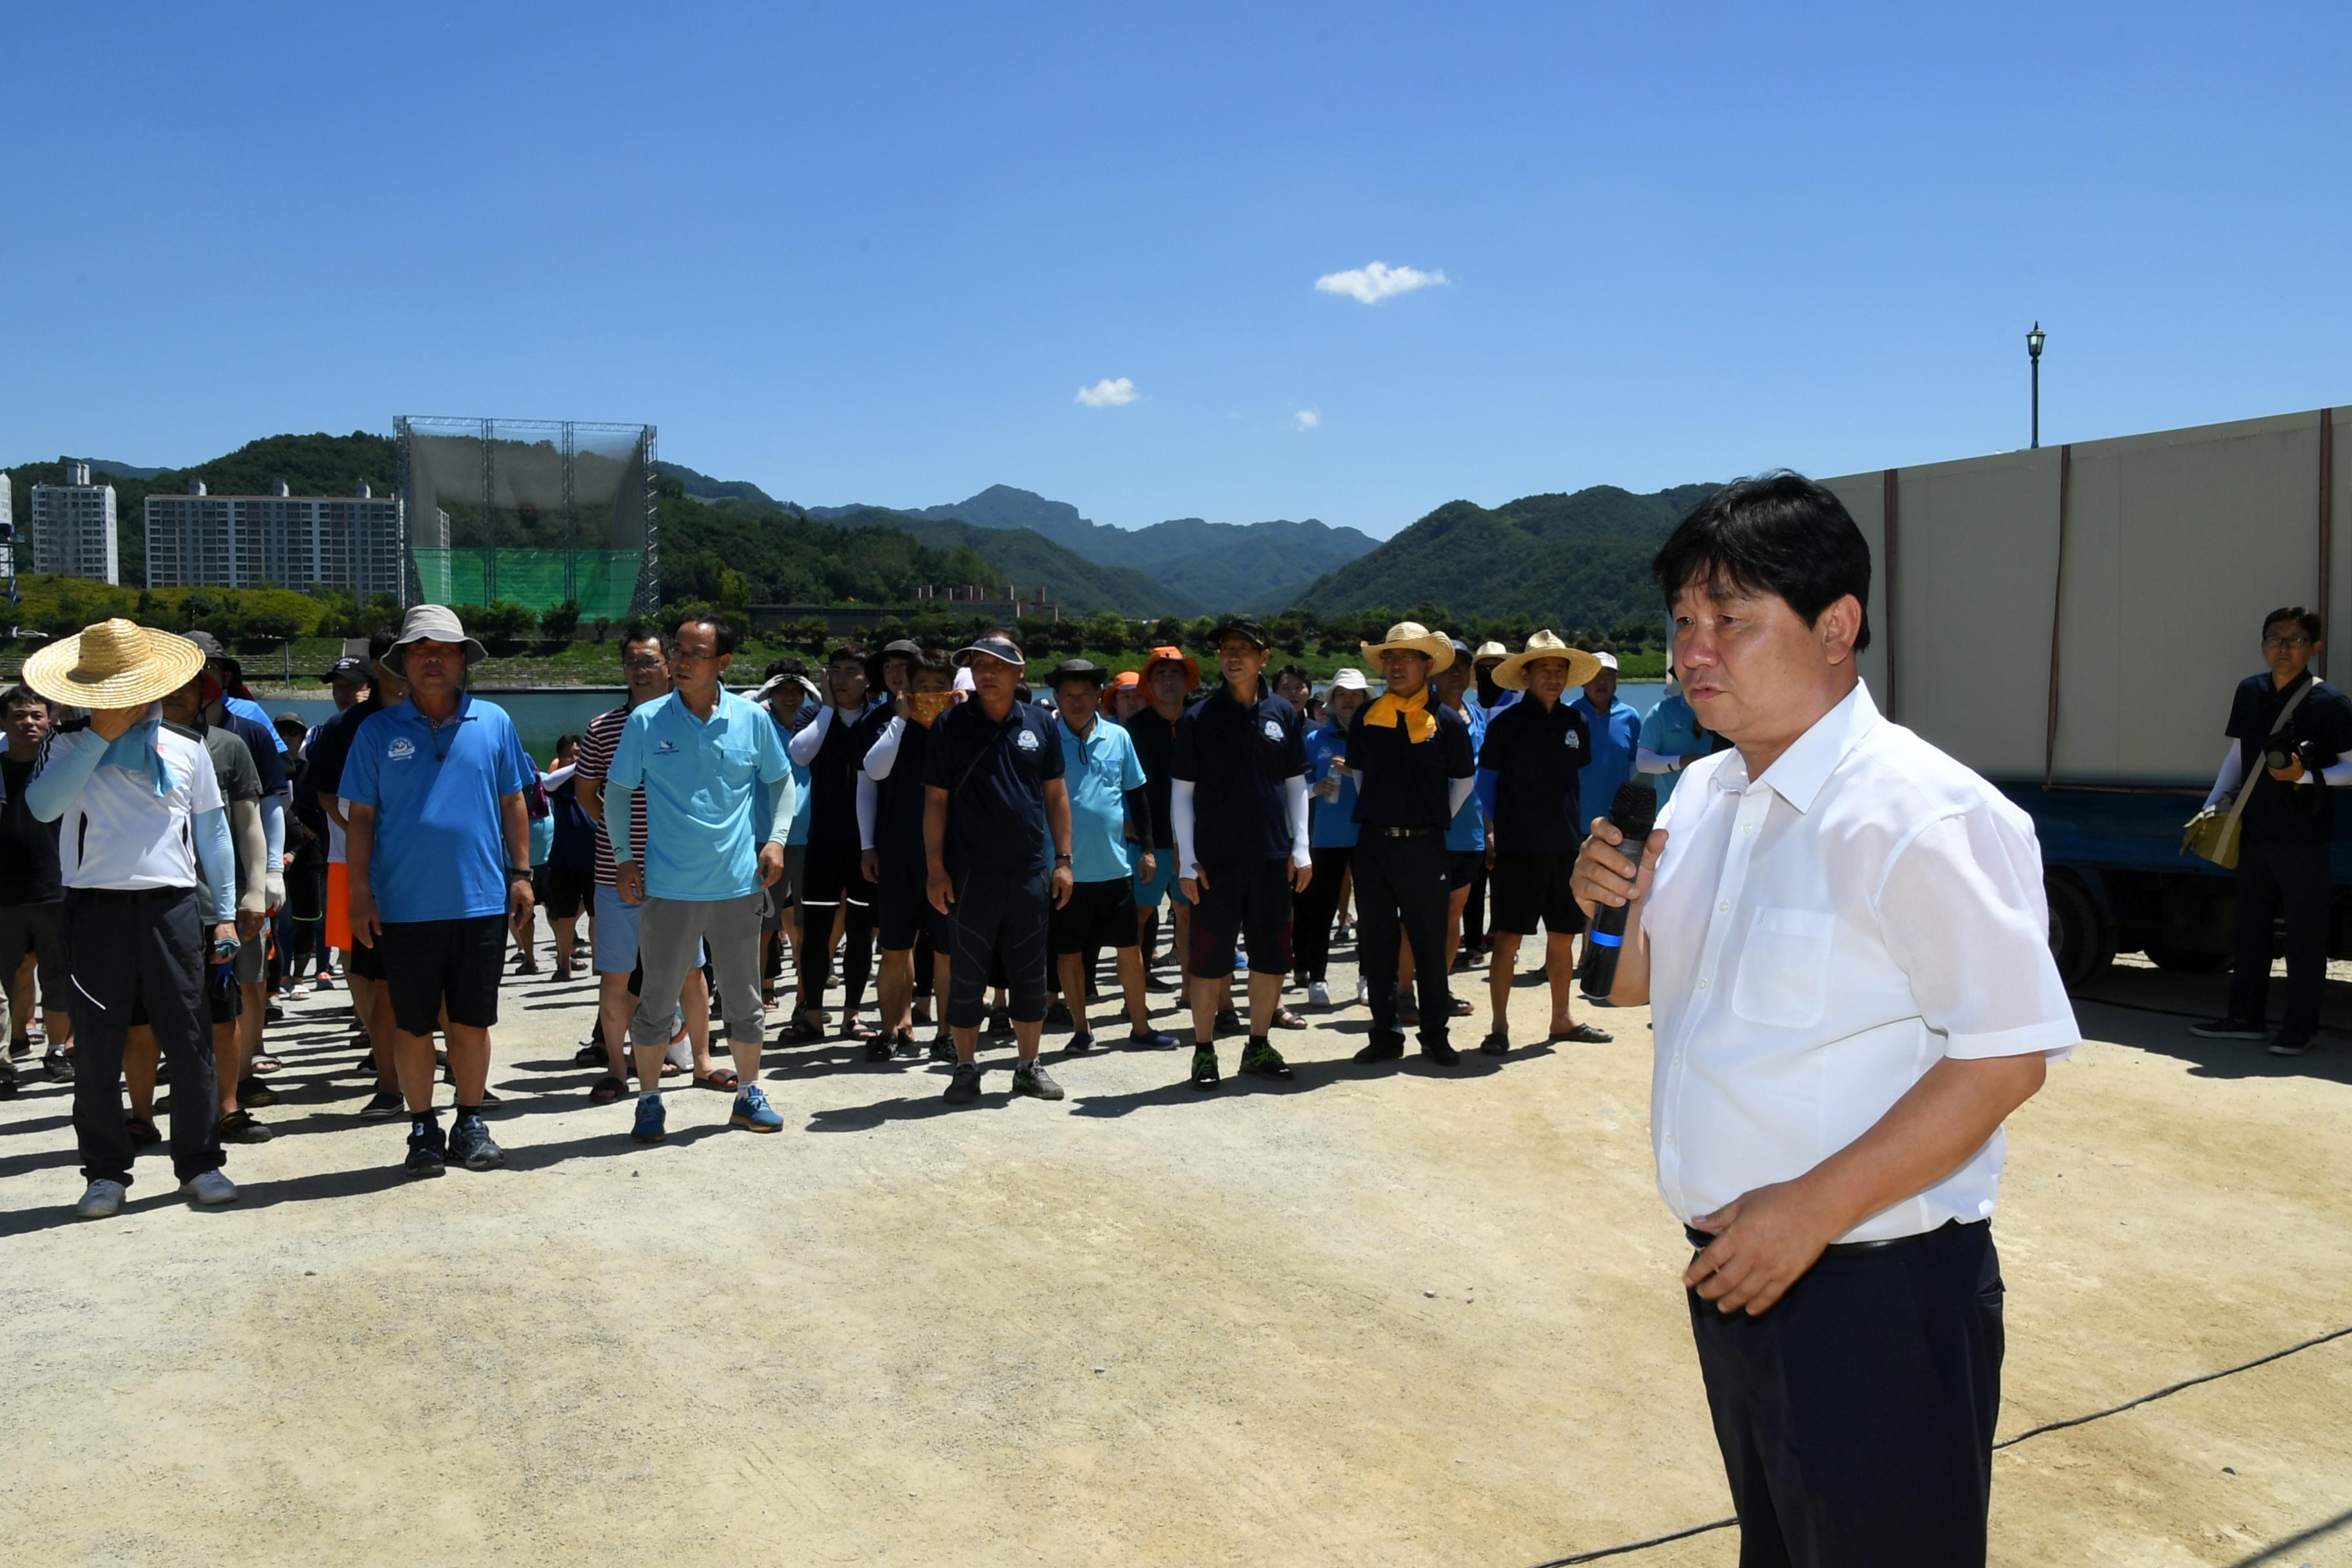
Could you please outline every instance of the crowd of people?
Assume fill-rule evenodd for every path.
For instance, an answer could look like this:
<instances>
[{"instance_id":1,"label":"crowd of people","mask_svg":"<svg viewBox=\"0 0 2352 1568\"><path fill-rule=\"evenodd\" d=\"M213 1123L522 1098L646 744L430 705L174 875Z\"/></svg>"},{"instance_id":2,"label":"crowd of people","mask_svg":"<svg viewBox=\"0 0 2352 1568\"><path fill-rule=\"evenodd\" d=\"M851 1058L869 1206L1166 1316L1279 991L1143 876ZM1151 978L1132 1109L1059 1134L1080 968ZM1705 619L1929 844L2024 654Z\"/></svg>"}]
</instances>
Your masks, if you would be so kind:
<instances>
[{"instance_id":1,"label":"crowd of people","mask_svg":"<svg viewBox=\"0 0 2352 1568\"><path fill-rule=\"evenodd\" d=\"M1333 1005L1327 973L1334 942L1352 941L1371 1019L1360 1060L1454 1063L1450 978L1494 954L1483 1050L1511 1050L1507 1007L1519 943L1540 929L1550 1037L1605 1043L1572 1009L1576 937L1584 917L1568 892L1584 808L1636 772L1705 754L1704 735L1660 738L1615 696L1616 664L1543 631L1519 651L1465 642L1412 622L1320 688L1244 616L1217 625L1213 675L1171 646L1117 676L1083 658L1065 660L1034 690L1017 630L1000 626L962 647L841 645L814 668L783 659L753 689L730 689L739 632L722 616L625 634L618 647L626 695L544 765L527 753L509 715L467 689L483 654L456 614L420 605L326 676L336 714L315 727L261 710L218 642L110 620L28 658L5 699L8 750L0 764L0 962L10 962L11 1054L0 1095L15 1093L37 984L45 1072L75 1082L81 1214L114 1214L167 1121L174 1172L206 1204L234 1201L225 1145L268 1141L266 1024L284 1004L348 987L360 1070L374 1081L359 1115L407 1121L405 1170L504 1163L484 1111L502 980L539 973L536 913L552 932L558 982L586 963L597 980L596 1023L576 1058L602 1069L589 1100L610 1105L635 1089L630 1136L666 1137L665 1078L730 1095L733 1126L781 1130L761 1079L772 1015L778 1045L855 1041L875 1063L929 1057L952 1104L976 1100L982 1037L1011 1036L1013 1095L1061 1099L1042 1055L1047 1027L1066 1056L1189 1043L1154 1026L1151 993L1173 991L1192 1048L1187 1082L1219 1087L1221 1034L1246 1032L1234 1065L1244 1075L1293 1077L1275 1037Z\"/></svg>"}]
</instances>

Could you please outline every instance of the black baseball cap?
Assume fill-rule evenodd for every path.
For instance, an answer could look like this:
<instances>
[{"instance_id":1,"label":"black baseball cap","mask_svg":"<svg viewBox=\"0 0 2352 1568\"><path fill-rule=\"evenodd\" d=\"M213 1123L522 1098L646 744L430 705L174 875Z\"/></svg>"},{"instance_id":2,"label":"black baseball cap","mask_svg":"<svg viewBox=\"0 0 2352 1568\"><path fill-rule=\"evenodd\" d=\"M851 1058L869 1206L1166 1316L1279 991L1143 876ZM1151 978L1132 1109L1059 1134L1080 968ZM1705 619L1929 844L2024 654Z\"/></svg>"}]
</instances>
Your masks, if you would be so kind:
<instances>
[{"instance_id":1,"label":"black baseball cap","mask_svg":"<svg viewBox=\"0 0 2352 1568\"><path fill-rule=\"evenodd\" d=\"M339 659L331 670L318 678L322 683L341 679L354 685L369 685L373 683L373 676L368 660L362 658L348 656Z\"/></svg>"},{"instance_id":2,"label":"black baseball cap","mask_svg":"<svg viewBox=\"0 0 2352 1568\"><path fill-rule=\"evenodd\" d=\"M1255 618L1244 616L1229 616L1214 625L1206 640L1207 647L1214 651L1229 635L1240 635L1249 639L1259 648L1267 649L1272 647L1270 636L1263 624Z\"/></svg>"}]
</instances>

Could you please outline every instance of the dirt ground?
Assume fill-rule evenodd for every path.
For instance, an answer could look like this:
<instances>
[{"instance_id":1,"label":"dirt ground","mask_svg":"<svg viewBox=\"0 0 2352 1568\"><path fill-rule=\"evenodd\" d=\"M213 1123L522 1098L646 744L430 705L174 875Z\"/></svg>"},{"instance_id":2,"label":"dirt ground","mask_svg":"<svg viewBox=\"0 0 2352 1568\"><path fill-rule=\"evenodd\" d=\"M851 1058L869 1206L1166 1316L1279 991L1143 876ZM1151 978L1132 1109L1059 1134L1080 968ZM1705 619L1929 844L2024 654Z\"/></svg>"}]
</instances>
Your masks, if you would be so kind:
<instances>
[{"instance_id":1,"label":"dirt ground","mask_svg":"<svg viewBox=\"0 0 2352 1568\"><path fill-rule=\"evenodd\" d=\"M719 1094L673 1092L668 1144L633 1146L627 1105L590 1107L570 1052L589 1026L588 985L512 980L496 1044L507 1171L405 1183L400 1123L362 1123L339 993L300 1005L278 1031L276 1142L230 1152L240 1205L192 1212L151 1153L122 1217L81 1224L66 1090L39 1082L0 1110L0 1296L9 1365L0 1390L0 1562L54 1563L457 1563L1535 1564L1707 1522L1728 1512L1675 1277L1688 1255L1651 1181L1646 1014L1601 1013L1615 1045L1541 1047L1542 991L1515 993L1516 1052L1444 1071L1354 1067L1365 1012L1340 1007L1285 1040L1298 1079L1190 1091L1181 1053L1123 1053L1056 1063L1068 1100L1009 1102L1000 1069L979 1107L947 1111L938 1068L867 1066L842 1043L771 1052L782 1136L729 1131ZM1998 1236L2011 1292L2002 1436L2100 1410L2352 1323L2352 1045L2288 1063L2184 1033L2219 984L2121 967L2080 1010L2089 1044L2016 1119ZM2352 1562L2352 1337L2000 1452L1992 1515L1996 1563L2173 1564ZM1664 1568L1734 1563L1729 1529L1611 1560Z\"/></svg>"}]
</instances>

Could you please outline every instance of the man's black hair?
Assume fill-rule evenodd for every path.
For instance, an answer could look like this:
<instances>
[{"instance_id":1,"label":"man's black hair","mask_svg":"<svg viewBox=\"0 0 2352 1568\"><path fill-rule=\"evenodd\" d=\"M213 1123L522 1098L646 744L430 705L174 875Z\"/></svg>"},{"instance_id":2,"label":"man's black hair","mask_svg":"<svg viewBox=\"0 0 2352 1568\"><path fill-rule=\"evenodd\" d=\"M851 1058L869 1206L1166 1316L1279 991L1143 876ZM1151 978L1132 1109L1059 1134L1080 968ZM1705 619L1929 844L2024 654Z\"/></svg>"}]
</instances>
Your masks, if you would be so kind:
<instances>
[{"instance_id":1,"label":"man's black hair","mask_svg":"<svg viewBox=\"0 0 2352 1568\"><path fill-rule=\"evenodd\" d=\"M2323 638L2324 618L2317 613L2301 605L2290 605L2273 610L2263 618L2262 631L2266 636L2273 625L2285 621L2292 621L2298 625L2308 637L2315 644Z\"/></svg>"},{"instance_id":2,"label":"man's black hair","mask_svg":"<svg viewBox=\"0 0 2352 1568\"><path fill-rule=\"evenodd\" d=\"M731 622L716 611L693 611L681 616L670 627L668 646L674 647L677 634L687 626L708 625L712 628L715 653L722 657L733 654L740 645L740 635Z\"/></svg>"},{"instance_id":3,"label":"man's black hair","mask_svg":"<svg viewBox=\"0 0 2352 1568\"><path fill-rule=\"evenodd\" d=\"M812 672L803 659L795 657L787 656L778 658L770 664L763 672L763 679L772 679L781 675L811 678Z\"/></svg>"},{"instance_id":4,"label":"man's black hair","mask_svg":"<svg viewBox=\"0 0 2352 1568\"><path fill-rule=\"evenodd\" d=\"M1311 693L1315 684L1313 677L1302 665L1294 662L1284 666L1274 673L1270 682L1272 688L1278 690L1285 679L1295 677L1307 686Z\"/></svg>"},{"instance_id":5,"label":"man's black hair","mask_svg":"<svg viewBox=\"0 0 2352 1568\"><path fill-rule=\"evenodd\" d=\"M1025 646L1018 631L1010 626L999 626L989 628L986 637L1002 638L1012 644L1016 650L1025 652Z\"/></svg>"},{"instance_id":6,"label":"man's black hair","mask_svg":"<svg viewBox=\"0 0 2352 1568\"><path fill-rule=\"evenodd\" d=\"M372 663L380 664L392 647L399 640L400 629L396 624L377 628L368 638L368 654Z\"/></svg>"},{"instance_id":7,"label":"man's black hair","mask_svg":"<svg viewBox=\"0 0 2352 1568\"><path fill-rule=\"evenodd\" d=\"M1735 481L1710 495L1680 522L1652 562L1652 574L1671 608L1675 596L1696 581L1717 591L1727 589L1781 597L1811 626L1830 605L1850 594L1863 609L1853 651L1862 652L1871 642L1867 606L1872 564L1868 545L1845 508L1832 491L1791 470L1780 469Z\"/></svg>"},{"instance_id":8,"label":"man's black hair","mask_svg":"<svg viewBox=\"0 0 2352 1568\"><path fill-rule=\"evenodd\" d=\"M647 623L640 623L624 629L618 642L618 656L625 666L628 656L628 650L635 645L647 640L655 641L665 659L672 650L673 641L671 633L657 626Z\"/></svg>"},{"instance_id":9,"label":"man's black hair","mask_svg":"<svg viewBox=\"0 0 2352 1568\"><path fill-rule=\"evenodd\" d=\"M952 656L946 649L934 647L925 647L911 659L908 678L910 682L917 672L944 675L952 679L954 666Z\"/></svg>"},{"instance_id":10,"label":"man's black hair","mask_svg":"<svg viewBox=\"0 0 2352 1568\"><path fill-rule=\"evenodd\" d=\"M0 715L4 715L9 710L21 704L39 704L54 717L58 705L27 686L17 683L0 694Z\"/></svg>"},{"instance_id":11,"label":"man's black hair","mask_svg":"<svg viewBox=\"0 0 2352 1568\"><path fill-rule=\"evenodd\" d=\"M569 732L557 737L551 755L559 753L567 743L576 747L583 742L583 737L580 733Z\"/></svg>"}]
</instances>

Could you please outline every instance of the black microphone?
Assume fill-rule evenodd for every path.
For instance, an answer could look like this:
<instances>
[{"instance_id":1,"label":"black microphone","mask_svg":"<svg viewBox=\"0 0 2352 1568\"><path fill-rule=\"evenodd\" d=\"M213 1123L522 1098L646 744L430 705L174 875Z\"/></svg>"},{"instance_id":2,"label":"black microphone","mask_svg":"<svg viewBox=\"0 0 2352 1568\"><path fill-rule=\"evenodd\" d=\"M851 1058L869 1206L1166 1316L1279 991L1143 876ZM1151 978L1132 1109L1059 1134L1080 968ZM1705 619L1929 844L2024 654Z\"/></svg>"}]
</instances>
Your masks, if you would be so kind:
<instances>
[{"instance_id":1,"label":"black microphone","mask_svg":"<svg viewBox=\"0 0 2352 1568\"><path fill-rule=\"evenodd\" d=\"M1605 1002L1612 990L1630 905L1601 905L1597 910L1589 932L1585 956L1579 976L1586 999ZM1654 790L1645 783L1629 782L1620 787L1612 802L1609 821L1624 836L1621 848L1639 863L1645 842L1654 826L1658 805Z\"/></svg>"}]
</instances>

